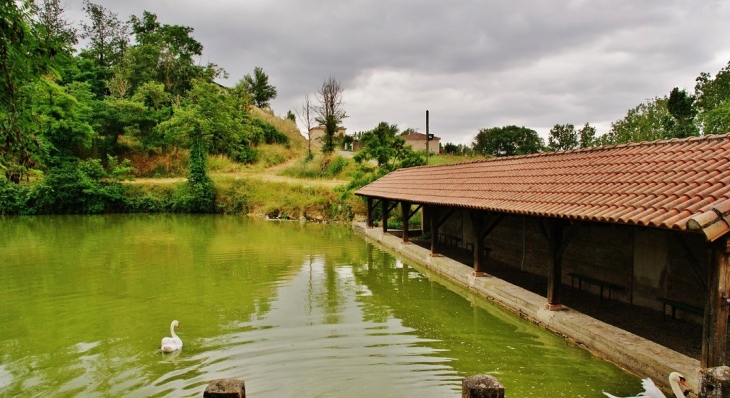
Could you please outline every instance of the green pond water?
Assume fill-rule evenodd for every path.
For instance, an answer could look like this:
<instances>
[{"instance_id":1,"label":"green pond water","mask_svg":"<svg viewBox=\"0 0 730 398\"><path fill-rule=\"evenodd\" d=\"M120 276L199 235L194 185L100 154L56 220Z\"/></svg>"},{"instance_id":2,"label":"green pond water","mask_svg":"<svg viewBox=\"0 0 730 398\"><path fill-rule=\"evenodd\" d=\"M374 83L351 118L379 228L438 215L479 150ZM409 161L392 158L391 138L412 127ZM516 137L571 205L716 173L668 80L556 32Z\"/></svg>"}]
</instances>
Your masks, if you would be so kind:
<instances>
[{"instance_id":1,"label":"green pond water","mask_svg":"<svg viewBox=\"0 0 730 398\"><path fill-rule=\"evenodd\" d=\"M424 273L355 235L348 226L266 222L239 217L175 215L112 215L0 218L0 397L201 397L208 381L220 378L245 379L248 397L460 397L461 378L486 372L497 377L506 388L508 398L529 397L603 397L601 390L627 395L641 391L638 378L468 292ZM185 345L179 353L158 353L161 338L167 336L172 319L181 321L178 333Z\"/></svg>"}]
</instances>

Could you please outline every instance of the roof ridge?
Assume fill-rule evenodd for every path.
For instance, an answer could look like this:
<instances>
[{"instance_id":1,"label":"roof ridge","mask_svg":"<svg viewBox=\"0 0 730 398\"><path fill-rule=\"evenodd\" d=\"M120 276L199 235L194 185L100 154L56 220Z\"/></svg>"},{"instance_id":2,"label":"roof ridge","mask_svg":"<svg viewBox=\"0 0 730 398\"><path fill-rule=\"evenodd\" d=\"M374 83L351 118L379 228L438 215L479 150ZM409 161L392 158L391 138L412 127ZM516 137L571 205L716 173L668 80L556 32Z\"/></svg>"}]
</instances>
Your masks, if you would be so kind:
<instances>
[{"instance_id":1,"label":"roof ridge","mask_svg":"<svg viewBox=\"0 0 730 398\"><path fill-rule=\"evenodd\" d=\"M436 167L470 164L474 163L520 159L524 159L532 157L565 155L571 153L594 152L611 150L615 148L651 146L675 144L694 141L702 142L709 141L718 141L730 138L730 132L723 134L711 134L700 136L694 136L682 138L675 138L649 141L633 142L617 144L605 146L600 146L557 151L550 151L528 154L499 157L493 157L463 161L453 163L433 165L426 165L411 167L409 169L419 168Z\"/></svg>"}]
</instances>

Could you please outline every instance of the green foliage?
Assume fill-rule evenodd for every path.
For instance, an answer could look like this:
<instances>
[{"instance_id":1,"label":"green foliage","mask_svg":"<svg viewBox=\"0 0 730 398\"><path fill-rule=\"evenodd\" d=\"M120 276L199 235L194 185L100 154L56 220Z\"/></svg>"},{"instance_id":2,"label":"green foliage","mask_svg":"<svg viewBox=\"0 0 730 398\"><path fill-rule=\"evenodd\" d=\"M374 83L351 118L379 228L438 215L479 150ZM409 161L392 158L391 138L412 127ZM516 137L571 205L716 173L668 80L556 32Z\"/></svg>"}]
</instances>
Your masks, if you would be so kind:
<instances>
[{"instance_id":1,"label":"green foliage","mask_svg":"<svg viewBox=\"0 0 730 398\"><path fill-rule=\"evenodd\" d=\"M35 20L35 9L32 1L5 1L0 6L0 72L0 134L0 170L13 182L18 183L21 178L37 166L42 148L38 137L35 117L28 105L27 86L35 82L45 73L52 72L57 64L56 56L67 48L55 40L45 40L45 28Z\"/></svg>"},{"instance_id":2,"label":"green foliage","mask_svg":"<svg viewBox=\"0 0 730 398\"><path fill-rule=\"evenodd\" d=\"M95 133L89 123L91 116L91 94L87 83L73 83L65 87L60 86L46 78L41 78L37 83L30 86L29 96L32 102L32 108L37 119L39 132L50 146L48 156L79 156L83 150L90 148Z\"/></svg>"},{"instance_id":3,"label":"green foliage","mask_svg":"<svg viewBox=\"0 0 730 398\"><path fill-rule=\"evenodd\" d=\"M361 163L367 160L372 159L376 160L378 167L391 171L401 167L409 167L425 164L425 157L423 154L413 151L411 147L405 145L405 141L400 135L397 125L390 125L385 122L381 122L372 130L362 133L360 140L363 149L354 156L356 162Z\"/></svg>"},{"instance_id":4,"label":"green foliage","mask_svg":"<svg viewBox=\"0 0 730 398\"><path fill-rule=\"evenodd\" d=\"M255 105L260 108L270 107L270 101L277 97L277 92L276 88L268 83L268 76L261 67L255 67L253 78L250 74L245 75L243 79Z\"/></svg>"},{"instance_id":5,"label":"green foliage","mask_svg":"<svg viewBox=\"0 0 730 398\"><path fill-rule=\"evenodd\" d=\"M579 148L585 148L593 146L596 142L595 138L596 132L595 128L586 123L580 130L576 130L574 125L570 124L561 125L557 124L550 130L547 150L548 149L555 151L562 150L567 150Z\"/></svg>"},{"instance_id":6,"label":"green foliage","mask_svg":"<svg viewBox=\"0 0 730 398\"><path fill-rule=\"evenodd\" d=\"M119 61L129 41L127 24L119 20L117 14L99 5L92 3L88 0L84 0L84 4L83 8L87 15L90 23L81 23L82 31L80 37L88 40L88 44L84 51L87 57L95 60L98 65L102 67L109 67Z\"/></svg>"},{"instance_id":7,"label":"green foliage","mask_svg":"<svg viewBox=\"0 0 730 398\"><path fill-rule=\"evenodd\" d=\"M667 107L668 100L666 96L661 98L655 98L630 109L624 118L611 124L611 130L605 135L601 137L602 144L615 144L658 140L672 137L672 128L674 124L673 118Z\"/></svg>"},{"instance_id":8,"label":"green foliage","mask_svg":"<svg viewBox=\"0 0 730 398\"><path fill-rule=\"evenodd\" d=\"M694 123L694 119L697 113L693 106L694 101L694 97L690 95L684 90L680 90L675 87L670 93L667 103L667 109L674 119L674 123L668 127L669 133L667 138L684 138L699 135L699 131Z\"/></svg>"},{"instance_id":9,"label":"green foliage","mask_svg":"<svg viewBox=\"0 0 730 398\"><path fill-rule=\"evenodd\" d=\"M24 214L26 206L25 204L28 187L12 183L3 177L0 177L0 215L9 215Z\"/></svg>"},{"instance_id":10,"label":"green foliage","mask_svg":"<svg viewBox=\"0 0 730 398\"><path fill-rule=\"evenodd\" d=\"M716 74L714 78L708 73L703 72L696 80L695 91L695 98L694 107L697 112L697 119L703 134L723 134L730 131L730 61L728 64Z\"/></svg>"},{"instance_id":11,"label":"green foliage","mask_svg":"<svg viewBox=\"0 0 730 398\"><path fill-rule=\"evenodd\" d=\"M472 144L474 151L484 156L508 156L521 155L541 152L544 146L544 142L537 132L529 128L510 125L510 126L481 129L475 138Z\"/></svg>"},{"instance_id":12,"label":"green foliage","mask_svg":"<svg viewBox=\"0 0 730 398\"><path fill-rule=\"evenodd\" d=\"M105 180L108 176L99 160L79 161L68 160L60 163L58 167L51 168L45 179L40 183L32 187L27 194L24 213L35 214L92 214L106 212L117 212L124 211L126 204L124 187L117 182Z\"/></svg>"},{"instance_id":13,"label":"green foliage","mask_svg":"<svg viewBox=\"0 0 730 398\"><path fill-rule=\"evenodd\" d=\"M326 179L343 178L352 171L353 162L350 160L341 156L325 157L316 162L311 158L307 156L294 166L285 169L281 174L289 177L307 179L316 179L321 178Z\"/></svg>"}]
</instances>

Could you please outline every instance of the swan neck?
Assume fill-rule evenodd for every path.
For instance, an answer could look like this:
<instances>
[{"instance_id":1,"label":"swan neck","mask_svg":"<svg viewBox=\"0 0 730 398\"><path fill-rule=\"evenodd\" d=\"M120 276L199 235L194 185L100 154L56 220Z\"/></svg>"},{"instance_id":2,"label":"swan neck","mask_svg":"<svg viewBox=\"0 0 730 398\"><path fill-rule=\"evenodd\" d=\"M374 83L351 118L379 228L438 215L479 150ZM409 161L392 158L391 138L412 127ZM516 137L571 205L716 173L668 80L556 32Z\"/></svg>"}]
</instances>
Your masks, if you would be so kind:
<instances>
[{"instance_id":1,"label":"swan neck","mask_svg":"<svg viewBox=\"0 0 730 398\"><path fill-rule=\"evenodd\" d=\"M685 398L685 396L683 392L676 381L672 380L671 379L670 384L671 388L675 398Z\"/></svg>"},{"instance_id":2,"label":"swan neck","mask_svg":"<svg viewBox=\"0 0 730 398\"><path fill-rule=\"evenodd\" d=\"M177 338L178 337L175 332L174 329L174 324L171 324L170 327L171 336L174 338Z\"/></svg>"}]
</instances>

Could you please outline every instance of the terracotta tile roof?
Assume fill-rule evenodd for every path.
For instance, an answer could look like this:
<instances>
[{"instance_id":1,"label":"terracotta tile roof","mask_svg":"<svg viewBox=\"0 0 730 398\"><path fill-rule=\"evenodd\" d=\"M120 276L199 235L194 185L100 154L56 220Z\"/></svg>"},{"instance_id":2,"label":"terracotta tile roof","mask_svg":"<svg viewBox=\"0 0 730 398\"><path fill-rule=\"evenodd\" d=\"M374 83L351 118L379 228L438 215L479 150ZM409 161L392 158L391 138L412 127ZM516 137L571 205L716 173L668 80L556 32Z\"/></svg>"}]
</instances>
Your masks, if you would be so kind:
<instances>
[{"instance_id":1,"label":"terracotta tile roof","mask_svg":"<svg viewBox=\"0 0 730 398\"><path fill-rule=\"evenodd\" d=\"M659 141L521 156L488 159L448 165L417 167L397 170L358 190L357 195L408 201L421 204L442 205L527 215L624 224L679 230L701 230L711 242L730 230L730 134Z\"/></svg>"}]
</instances>

